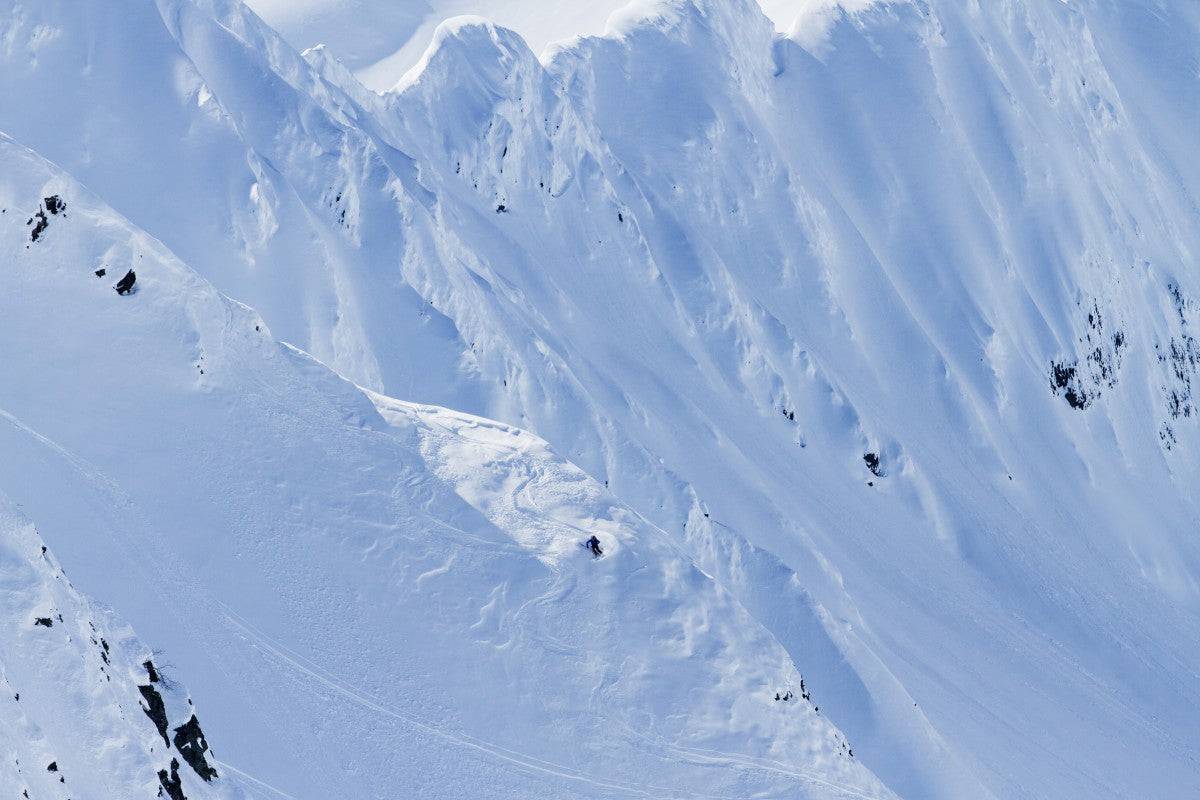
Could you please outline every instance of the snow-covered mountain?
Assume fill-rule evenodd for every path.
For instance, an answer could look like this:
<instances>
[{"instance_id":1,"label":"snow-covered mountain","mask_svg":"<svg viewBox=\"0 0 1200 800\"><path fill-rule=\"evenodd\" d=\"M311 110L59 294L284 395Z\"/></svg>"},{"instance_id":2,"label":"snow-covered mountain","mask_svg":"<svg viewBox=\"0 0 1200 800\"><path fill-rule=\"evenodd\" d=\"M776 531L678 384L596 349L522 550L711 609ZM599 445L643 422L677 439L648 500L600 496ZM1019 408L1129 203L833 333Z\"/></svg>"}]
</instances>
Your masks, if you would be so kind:
<instances>
[{"instance_id":1,"label":"snow-covered mountain","mask_svg":"<svg viewBox=\"0 0 1200 800\"><path fill-rule=\"evenodd\" d=\"M260 316L223 296L84 189L13 142L3 140L0 251L14 268L4 306L3 483L74 558L71 571L126 613L207 696L205 726L226 736L217 766L252 796L590 797L615 795L754 794L891 797L855 758L845 737L803 696L802 677L782 646L719 584L692 564L678 545L532 436L499 423L365 393L300 351L274 341ZM12 616L21 649L41 608L39 604ZM118 296L110 284L133 268L139 277L132 295ZM581 545L591 534L600 538L605 558L594 560ZM31 706L73 725L72 711ZM132 754L132 769L158 764Z\"/></svg>"},{"instance_id":2,"label":"snow-covered mountain","mask_svg":"<svg viewBox=\"0 0 1200 800\"><path fill-rule=\"evenodd\" d=\"M537 54L565 40L606 33L610 19L618 21L628 13L629 0L593 0L555 3L552 8L529 0L341 0L248 0L247 4L297 49L304 50L321 45L327 45L364 86L380 91L392 88L420 59L439 23L456 16L477 15L517 32ZM830 26L844 10L855 14L882 0L758 0L763 12L774 21L777 29L807 45L823 40Z\"/></svg>"},{"instance_id":3,"label":"snow-covered mountain","mask_svg":"<svg viewBox=\"0 0 1200 800\"><path fill-rule=\"evenodd\" d=\"M656 0L616 10L600 35L574 39L537 57L519 34L475 17L449 20L395 90L380 96L358 84L350 45L387 53L388 37L297 52L236 0L130 0L119 15L99 0L0 1L0 129L14 138L0 146L0 236L10 277L3 302L0 488L24 508L77 582L168 653L197 699L232 781L250 796L1054 797L1187 797L1200 780L1200 553L1194 485L1200 230L1200 11L1185 1L805 3L791 28L749 0ZM119 298L111 284L133 267L139 291ZM609 552L595 561L578 544L595 532Z\"/></svg>"},{"instance_id":4,"label":"snow-covered mountain","mask_svg":"<svg viewBox=\"0 0 1200 800\"><path fill-rule=\"evenodd\" d=\"M3 651L0 660L0 687L5 693L0 705L0 784L10 796L26 798L74 798L153 797L232 798L241 796L210 763L214 757L190 697L169 676L166 666L109 613L98 609L76 591L32 525L6 500L0 497L0 593Z\"/></svg>"}]
</instances>

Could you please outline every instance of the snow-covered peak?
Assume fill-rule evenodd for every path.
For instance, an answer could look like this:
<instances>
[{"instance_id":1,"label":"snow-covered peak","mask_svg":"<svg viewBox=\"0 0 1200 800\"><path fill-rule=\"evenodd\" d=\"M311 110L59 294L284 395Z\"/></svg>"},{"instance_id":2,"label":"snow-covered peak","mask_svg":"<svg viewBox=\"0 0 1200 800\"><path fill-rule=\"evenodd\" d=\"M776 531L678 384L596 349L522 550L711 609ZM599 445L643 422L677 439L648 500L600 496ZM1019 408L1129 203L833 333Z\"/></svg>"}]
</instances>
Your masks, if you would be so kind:
<instances>
[{"instance_id":1,"label":"snow-covered peak","mask_svg":"<svg viewBox=\"0 0 1200 800\"><path fill-rule=\"evenodd\" d=\"M398 92L424 81L430 81L441 87L451 83L464 84L477 80L489 87L501 84L515 72L529 71L538 61L518 33L496 25L480 16L464 15L446 20L437 27L429 46L419 62L402 78L395 88Z\"/></svg>"},{"instance_id":2,"label":"snow-covered peak","mask_svg":"<svg viewBox=\"0 0 1200 800\"><path fill-rule=\"evenodd\" d=\"M372 0L252 0L248 3L300 50L326 42L361 80L380 92L391 87L422 58L442 21L466 14L481 16L521 34L535 53L549 53L579 36L595 36L624 29L648 17L664 19L677 14L681 5L664 0L571 0L555 4L551 14L542 4L521 0L424 0L420 2L395 3ZM871 5L871 0L761 0L761 10L781 33L792 31L802 40L818 46L833 21L843 12L856 13ZM727 7L747 5L740 2Z\"/></svg>"}]
</instances>

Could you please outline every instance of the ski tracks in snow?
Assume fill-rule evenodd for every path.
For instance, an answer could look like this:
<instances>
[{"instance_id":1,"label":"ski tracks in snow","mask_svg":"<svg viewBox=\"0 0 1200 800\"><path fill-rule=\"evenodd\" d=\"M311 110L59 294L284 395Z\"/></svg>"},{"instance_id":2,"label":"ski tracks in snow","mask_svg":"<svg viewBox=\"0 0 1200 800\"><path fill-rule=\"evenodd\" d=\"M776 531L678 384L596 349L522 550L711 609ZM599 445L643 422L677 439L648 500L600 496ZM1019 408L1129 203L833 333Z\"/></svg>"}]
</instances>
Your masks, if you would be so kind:
<instances>
[{"instance_id":1,"label":"ski tracks in snow","mask_svg":"<svg viewBox=\"0 0 1200 800\"><path fill-rule=\"evenodd\" d=\"M241 631L247 640L296 672L308 677L313 682L378 715L398 721L424 734L509 764L521 770L579 783L608 792L617 792L626 796L678 800L739 800L731 796L695 793L651 784L626 783L602 778L573 768L501 746L463 733L452 732L379 701L274 639L226 606L218 602L229 624ZM839 792L842 796L859 800L878 800L877 796L864 794L854 789L835 784L804 772L731 754L690 750L660 743L668 749L693 759L736 768L770 771ZM268 786L273 791L285 798L290 796Z\"/></svg>"},{"instance_id":2,"label":"ski tracks in snow","mask_svg":"<svg viewBox=\"0 0 1200 800\"><path fill-rule=\"evenodd\" d=\"M196 628L183 608L209 607L216 618L225 620L227 631L306 680L309 692L319 693L318 686L330 690L375 715L404 724L412 730L525 772L584 786L610 796L653 798L657 800L737 800L730 796L698 793L665 786L608 779L459 732L454 732L383 703L332 672L316 664L260 630L240 614L196 585L160 537L149 535L137 536L133 529L152 530L129 495L100 469L32 428L2 408L0 418L67 463L84 482L106 497L115 515L110 524L118 544L181 628L198 639L213 639ZM452 436L501 455L496 461L521 476L514 484L506 483L501 514L505 522L520 526L535 518L548 532L556 528L587 534L588 530L546 512L538 498L538 486L548 475L538 465L513 463L520 460L525 449L464 436L456 429L428 420ZM732 753L693 750L641 737L650 746L701 763L745 771L769 772L859 800L877 800L872 796L793 768ZM530 606L560 600L575 589L574 574L551 562L552 581L548 592L524 603L513 617L523 616ZM297 798L230 764L218 760L248 793L265 791L285 800ZM522 542L505 547L430 516L426 519L475 545L498 546L538 556L538 548ZM145 564L147 551L157 569L151 570ZM228 656L213 655L217 662Z\"/></svg>"}]
</instances>

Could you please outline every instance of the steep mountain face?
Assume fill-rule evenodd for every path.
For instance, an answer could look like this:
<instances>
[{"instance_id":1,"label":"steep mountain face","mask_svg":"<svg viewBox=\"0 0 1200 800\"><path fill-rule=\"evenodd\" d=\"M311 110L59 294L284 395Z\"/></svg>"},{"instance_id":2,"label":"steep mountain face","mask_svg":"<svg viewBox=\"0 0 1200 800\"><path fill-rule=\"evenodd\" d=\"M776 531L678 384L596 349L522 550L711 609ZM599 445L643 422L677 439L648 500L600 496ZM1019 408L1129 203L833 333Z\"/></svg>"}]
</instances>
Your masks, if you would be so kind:
<instances>
[{"instance_id":1,"label":"steep mountain face","mask_svg":"<svg viewBox=\"0 0 1200 800\"><path fill-rule=\"evenodd\" d=\"M547 781L562 796L823 791L802 776L883 792L807 714L830 717L887 788L906 797L1170 797L1200 775L1200 741L1189 711L1200 704L1195 400L1200 168L1192 156L1200 123L1200 12L1185 2L824 3L783 38L750 0L636 3L611 18L606 36L579 39L538 60L519 35L475 18L446 22L406 82L382 97L365 90L327 47L299 55L239 3L222 0L142 0L119 18L99 2L8 3L0 21L0 128L67 170L145 233L117 249L53 255L53 264L175 262L151 236L199 272L172 283L165 306L189 309L149 328L103 284L111 339L73 325L61 345L41 337L49 301L24 308L10 295L13 349L32 356L0 400L27 427L95 463L138 511L155 559L176 564L180 612L203 632L189 639L148 603L134 577L87 576L144 634L187 650L187 680L214 709L223 751L252 753L253 773L295 796L391 791L413 757L443 759L482 740L525 754L517 772L490 749L479 781L519 796L523 780ZM718 696L651 700L642 659L665 639L645 617L684 618L632 600L662 594L621 571L621 591L572 592L582 531L617 523L603 503L617 503L664 555L654 564L697 564L714 582L671 584L670 602L723 608L731 627L699 626L731 640L744 623L754 641L686 651L670 668ZM49 488L73 479L29 440L0 483L26 506L43 496L38 522L77 575L105 551L71 531L111 499L52 503ZM748 684L728 683L717 653L753 652L761 686L804 671L802 722L729 714ZM504 609L588 618L598 602L611 632L575 639L553 626L528 640L508 621L503 646L474 631ZM632 672L592 738L528 737L534 720L562 722L622 662ZM13 264L61 230L34 181L7 196ZM382 395L452 407L533 431L598 483L524 456L523 434L451 413L395 404ZM339 706L324 739L369 725L375 739L336 772L310 726ZM552 773L598 776L577 759L625 730L608 787ZM456 746L412 733L398 702L422 704L410 719L455 716ZM576 663L593 652L595 670L532 683L576 687L542 699L517 679ZM445 665L408 654L432 615ZM401 533L451 525L468 555ZM298 353L271 345L269 330L373 393L371 399ZM549 503L563 539L545 538L526 514ZM106 366L85 393L72 388L78 372L103 349ZM137 460L127 465L130 443L87 434L135 426ZM455 591L426 593L422 570L454 576ZM383 620L392 630L360 658L362 633ZM91 319L96 307L82 297L56 321ZM218 297L206 282L257 309L263 320ZM484 706L452 687L491 686Z\"/></svg>"},{"instance_id":2,"label":"steep mountain face","mask_svg":"<svg viewBox=\"0 0 1200 800\"><path fill-rule=\"evenodd\" d=\"M83 188L10 140L0 140L0 256L11 266L0 334L7 367L0 412L0 481L73 557L70 570L128 614L206 698L204 731L218 731L229 760L207 764L254 796L361 797L698 796L891 797L806 694L794 660L726 589L691 563L674 542L533 436L500 423L366 393L295 348L276 342L258 314L226 298ZM196 751L198 728L144 694L149 713L184 758ZM41 597L12 615L4 650L50 632L28 627L59 606ZM38 714L70 726L76 717L35 699ZM62 675L67 690L82 693L92 675ZM42 649L18 658L19 678L42 660ZM112 283L133 268L134 292L120 296ZM112 666L155 685L149 666L129 670L124 662ZM595 560L582 544L597 536L604 556ZM142 742L154 743L154 726L144 726Z\"/></svg>"},{"instance_id":3,"label":"steep mountain face","mask_svg":"<svg viewBox=\"0 0 1200 800\"><path fill-rule=\"evenodd\" d=\"M173 800L242 797L210 764L213 757L191 699L167 674L156 655L133 637L131 631L78 593L34 529L4 498L0 498L0 627L0 687L5 693L0 705L0 784L10 796L25 798L60 798L169 797Z\"/></svg>"}]
</instances>

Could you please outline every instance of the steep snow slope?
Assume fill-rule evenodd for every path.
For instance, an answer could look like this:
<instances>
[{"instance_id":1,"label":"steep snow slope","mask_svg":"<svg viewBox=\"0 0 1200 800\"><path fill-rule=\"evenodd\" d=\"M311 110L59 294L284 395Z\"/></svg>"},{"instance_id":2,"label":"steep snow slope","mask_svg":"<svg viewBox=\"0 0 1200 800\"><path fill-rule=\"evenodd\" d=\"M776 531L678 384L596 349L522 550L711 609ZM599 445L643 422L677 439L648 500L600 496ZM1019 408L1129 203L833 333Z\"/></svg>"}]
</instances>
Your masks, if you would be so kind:
<instances>
[{"instance_id":1,"label":"steep snow slope","mask_svg":"<svg viewBox=\"0 0 1200 800\"><path fill-rule=\"evenodd\" d=\"M401 91L380 99L361 88L327 49L301 59L235 2L136 2L120 27L101 35L104 3L10 3L0 84L0 125L54 158L228 293L258 307L279 337L298 343L358 383L393 395L457 407L532 429L687 549L804 667L815 697L855 744L855 755L905 797L1172 797L1200 775L1200 742L1189 712L1200 704L1194 447L1200 168L1191 154L1200 125L1200 14L1188 2L929 2L874 5L782 39L751 2L666 2L619 15L607 36L571 43L541 63L517 35L473 19L447 23ZM138 91L115 91L137 69Z\"/></svg>"},{"instance_id":2,"label":"steep snow slope","mask_svg":"<svg viewBox=\"0 0 1200 800\"><path fill-rule=\"evenodd\" d=\"M155 654L134 638L132 632L79 595L31 525L0 495L0 688L5 693L0 703L0 784L8 796L39 799L107 800L114 797L229 798L241 796L219 774L192 703L180 686L164 676L162 664L154 665Z\"/></svg>"},{"instance_id":3,"label":"steep snow slope","mask_svg":"<svg viewBox=\"0 0 1200 800\"><path fill-rule=\"evenodd\" d=\"M465 259L487 284L483 293L463 281L440 307L469 335L486 376L491 352L520 398L521 419L592 472L610 478L618 495L706 548L710 518L728 524L781 558L825 608L849 659L858 652L846 699L831 709L888 785L914 796L978 794L972 779L1001 796L1168 796L1196 779L1200 747L1185 709L1196 706L1195 442L1189 407L1199 184L1187 143L1199 129L1194 11L1128 5L891 6L833 25L820 60L794 43L774 37L750 4L671 4L663 14L564 49L545 72L513 35L474 24L445 26L422 72L395 101L396 136L442 187L443 263ZM539 385L515 381L510 366L523 338L479 318L494 294L502 317L525 319L544 352L519 358ZM770 599L786 581L744 581L746 601L762 618L788 623ZM908 744L898 730L933 730L958 760ZM1112 768L1136 738L1144 747L1133 768ZM510 419L511 388L491 413Z\"/></svg>"},{"instance_id":4,"label":"steep snow slope","mask_svg":"<svg viewBox=\"0 0 1200 800\"><path fill-rule=\"evenodd\" d=\"M695 567L671 540L529 434L478 418L368 395L298 350L275 342L255 312L228 300L75 183L8 139L0 139L0 256L9 270L0 331L6 378L0 389L0 485L36 517L77 581L103 594L165 651L177 673L204 698L205 729L223 744L221 768L255 797L692 797L777 796L826 798L891 796L854 757L849 743L800 692L801 678L790 656L721 586ZM118 297L111 284L130 267L138 271L137 292ZM607 552L595 561L580 544L594 533Z\"/></svg>"}]
</instances>

